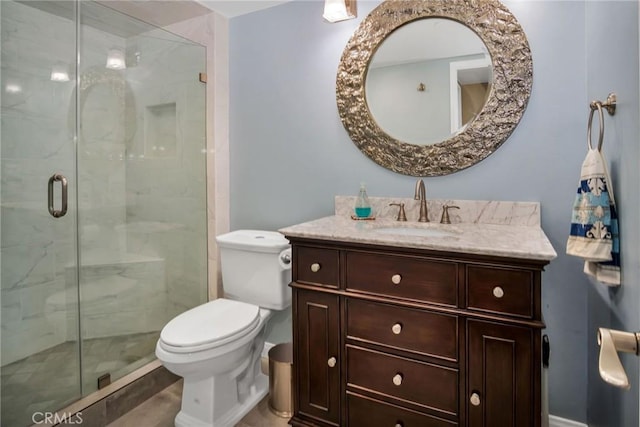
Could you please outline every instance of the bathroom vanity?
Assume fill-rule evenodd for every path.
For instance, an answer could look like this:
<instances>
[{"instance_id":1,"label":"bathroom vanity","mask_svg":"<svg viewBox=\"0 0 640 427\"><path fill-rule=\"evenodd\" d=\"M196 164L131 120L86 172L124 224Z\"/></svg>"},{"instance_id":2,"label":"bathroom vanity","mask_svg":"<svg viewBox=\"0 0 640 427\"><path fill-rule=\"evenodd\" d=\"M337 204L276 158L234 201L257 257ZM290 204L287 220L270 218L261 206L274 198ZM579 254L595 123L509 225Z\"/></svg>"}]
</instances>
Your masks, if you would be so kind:
<instances>
[{"instance_id":1,"label":"bathroom vanity","mask_svg":"<svg viewBox=\"0 0 640 427\"><path fill-rule=\"evenodd\" d=\"M541 279L543 268L557 254L538 225L462 223L452 225L400 223L387 219L372 221L354 221L344 215L335 215L280 230L292 243L293 263L292 273L294 361L294 415L290 422L294 426L400 426L438 427L442 426L537 427L541 425L541 331L544 327L541 311Z\"/></svg>"},{"instance_id":2,"label":"bathroom vanity","mask_svg":"<svg viewBox=\"0 0 640 427\"><path fill-rule=\"evenodd\" d=\"M281 229L292 245L292 271L294 363L294 415L290 422L292 426L411 427L541 427L541 331L544 327L541 305L542 270L557 255L540 226L539 205L534 203L458 201L428 201L428 209L422 204L418 214L415 200L384 199L375 202L376 221L352 221L353 200L336 198L336 215ZM447 175L462 170L486 158L505 142L522 117L529 98L533 79L531 53L524 31L509 10L497 0L475 2L437 1L384 1L367 15L346 45L336 76L336 97L340 118L353 143L370 159L391 171L418 177ZM385 42L407 29L441 28L440 37L419 37L427 52L434 40L453 38L454 31L473 36L464 44L475 53L474 62L451 51L448 76L450 98L436 105L452 105L445 119L428 123L428 131L414 126L424 123L425 111L401 97L390 104L388 96L396 79L374 78L378 54L386 49ZM481 110L465 123L456 116L461 79L455 74L464 67L485 73L488 90ZM434 222L448 207L457 207L450 224L410 223L430 213ZM402 117L389 117L387 105L401 105ZM413 70L419 54L404 58ZM415 196L426 204L424 186ZM443 130L434 138L433 131L441 125ZM389 203L401 208L390 212ZM418 92L425 91L424 84L418 84ZM408 223L402 221L405 206Z\"/></svg>"}]
</instances>

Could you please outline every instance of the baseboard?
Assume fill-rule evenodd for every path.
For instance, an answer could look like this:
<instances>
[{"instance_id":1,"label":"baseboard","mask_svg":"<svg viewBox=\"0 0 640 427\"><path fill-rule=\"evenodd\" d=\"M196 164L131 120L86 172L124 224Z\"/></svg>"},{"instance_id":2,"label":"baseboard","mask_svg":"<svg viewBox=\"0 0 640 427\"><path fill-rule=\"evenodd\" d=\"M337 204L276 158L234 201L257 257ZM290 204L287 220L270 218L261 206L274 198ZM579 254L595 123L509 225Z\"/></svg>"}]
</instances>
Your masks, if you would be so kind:
<instances>
[{"instance_id":1,"label":"baseboard","mask_svg":"<svg viewBox=\"0 0 640 427\"><path fill-rule=\"evenodd\" d=\"M588 427L588 425L586 424L567 419L561 418L556 416L550 415L549 418L549 427Z\"/></svg>"}]
</instances>

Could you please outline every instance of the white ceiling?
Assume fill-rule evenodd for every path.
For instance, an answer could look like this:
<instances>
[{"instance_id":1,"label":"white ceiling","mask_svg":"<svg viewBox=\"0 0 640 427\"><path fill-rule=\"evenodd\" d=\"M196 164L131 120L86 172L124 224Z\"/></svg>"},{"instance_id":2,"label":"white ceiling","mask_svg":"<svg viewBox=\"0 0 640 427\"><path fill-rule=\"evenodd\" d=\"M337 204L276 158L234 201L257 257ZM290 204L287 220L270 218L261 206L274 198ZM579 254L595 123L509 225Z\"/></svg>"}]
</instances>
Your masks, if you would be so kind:
<instances>
[{"instance_id":1,"label":"white ceiling","mask_svg":"<svg viewBox=\"0 0 640 427\"><path fill-rule=\"evenodd\" d=\"M386 66L413 62L487 53L486 47L477 34L465 26L455 21L447 19L434 18L415 21L401 27L392 33L381 45L376 52L372 61L372 67Z\"/></svg>"},{"instance_id":2,"label":"white ceiling","mask_svg":"<svg viewBox=\"0 0 640 427\"><path fill-rule=\"evenodd\" d=\"M208 8L217 12L225 17L230 18L237 16L272 7L293 0L194 0L198 3Z\"/></svg>"}]
</instances>

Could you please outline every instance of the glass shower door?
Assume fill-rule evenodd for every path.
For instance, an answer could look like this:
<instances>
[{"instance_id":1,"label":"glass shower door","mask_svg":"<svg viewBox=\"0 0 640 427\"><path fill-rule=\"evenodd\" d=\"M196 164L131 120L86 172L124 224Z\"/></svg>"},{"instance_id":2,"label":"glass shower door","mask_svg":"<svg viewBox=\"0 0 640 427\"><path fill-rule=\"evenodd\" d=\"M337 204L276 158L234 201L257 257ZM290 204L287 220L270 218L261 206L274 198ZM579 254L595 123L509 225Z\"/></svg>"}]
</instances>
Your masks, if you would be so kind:
<instances>
[{"instance_id":1,"label":"glass shower door","mask_svg":"<svg viewBox=\"0 0 640 427\"><path fill-rule=\"evenodd\" d=\"M73 92L76 51L75 3L71 2L32 2L0 1L1 37L0 188L1 341L0 362L1 426L25 426L41 421L47 411L55 411L81 396L78 330L78 285L76 271L76 164L74 135L76 131L76 105ZM66 214L63 214L63 175L66 180Z\"/></svg>"},{"instance_id":2,"label":"glass shower door","mask_svg":"<svg viewBox=\"0 0 640 427\"><path fill-rule=\"evenodd\" d=\"M155 358L155 346L161 329L175 315L206 301L206 251L205 84L199 80L199 74L206 71L205 47L96 3L83 1L80 5L79 62L78 206L80 317L82 346L83 393L87 394L103 384L114 381Z\"/></svg>"},{"instance_id":3,"label":"glass shower door","mask_svg":"<svg viewBox=\"0 0 640 427\"><path fill-rule=\"evenodd\" d=\"M16 427L37 424L47 415L154 359L154 345L163 326L176 315L207 300L205 85L199 75L206 72L205 47L90 1L0 1L0 6L1 53L0 98L0 306L1 323L0 380L1 414L0 425Z\"/></svg>"}]
</instances>

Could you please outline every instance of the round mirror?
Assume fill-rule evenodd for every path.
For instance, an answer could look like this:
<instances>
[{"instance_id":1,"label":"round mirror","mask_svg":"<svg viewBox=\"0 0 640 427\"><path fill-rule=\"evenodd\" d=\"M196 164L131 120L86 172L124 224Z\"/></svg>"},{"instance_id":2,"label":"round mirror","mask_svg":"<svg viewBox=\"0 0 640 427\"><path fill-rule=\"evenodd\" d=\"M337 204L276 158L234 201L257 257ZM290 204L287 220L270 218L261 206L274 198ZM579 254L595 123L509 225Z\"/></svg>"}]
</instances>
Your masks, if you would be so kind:
<instances>
[{"instance_id":1,"label":"round mirror","mask_svg":"<svg viewBox=\"0 0 640 427\"><path fill-rule=\"evenodd\" d=\"M532 67L531 54L525 34L513 15L497 0L458 2L447 0L388 0L382 3L363 20L344 50L337 76L337 101L340 117L352 140L363 153L382 166L396 172L416 176L434 176L450 174L475 164L494 152L510 135L524 113L530 94L532 82ZM414 70L419 62L430 62L430 67L420 70Z\"/></svg>"},{"instance_id":2,"label":"round mirror","mask_svg":"<svg viewBox=\"0 0 640 427\"><path fill-rule=\"evenodd\" d=\"M371 114L380 128L393 138L413 144L433 144L447 139L456 133L482 110L490 90L492 77L492 67L487 48L477 34L458 22L447 19L430 18L411 22L395 30L382 42L369 63L365 83L365 96Z\"/></svg>"}]
</instances>

